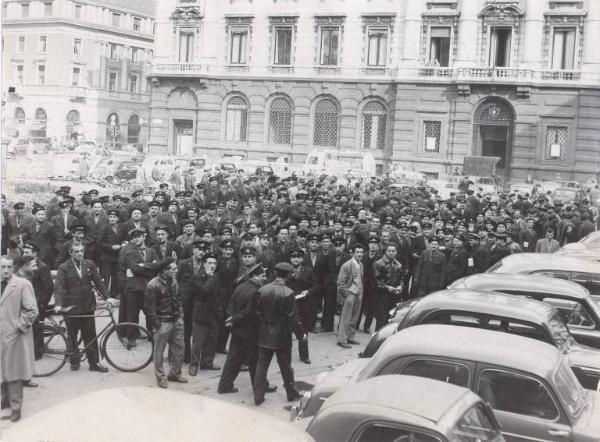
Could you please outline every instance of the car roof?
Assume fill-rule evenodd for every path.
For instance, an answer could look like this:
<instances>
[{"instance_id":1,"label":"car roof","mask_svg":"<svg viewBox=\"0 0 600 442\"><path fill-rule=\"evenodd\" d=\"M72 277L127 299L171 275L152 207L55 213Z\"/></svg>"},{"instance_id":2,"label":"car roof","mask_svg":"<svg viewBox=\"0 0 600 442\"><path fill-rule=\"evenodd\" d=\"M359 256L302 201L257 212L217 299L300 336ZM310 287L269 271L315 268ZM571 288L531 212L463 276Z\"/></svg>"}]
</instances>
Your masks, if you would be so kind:
<instances>
[{"instance_id":1,"label":"car roof","mask_svg":"<svg viewBox=\"0 0 600 442\"><path fill-rule=\"evenodd\" d=\"M571 271L600 274L600 264L586 259L553 254L533 253L518 253L507 256L501 260L501 265L498 269L494 269L491 273L525 273L540 270L556 270Z\"/></svg>"},{"instance_id":2,"label":"car roof","mask_svg":"<svg viewBox=\"0 0 600 442\"><path fill-rule=\"evenodd\" d=\"M458 288L463 288L475 290L493 290L501 292L504 290L519 290L535 292L540 292L552 294L568 294L569 297L579 299L590 297L589 291L581 285L573 282L547 276L543 275L529 274L515 274L508 278L503 273L482 273L465 277L456 281L448 287L449 289Z\"/></svg>"},{"instance_id":3,"label":"car roof","mask_svg":"<svg viewBox=\"0 0 600 442\"><path fill-rule=\"evenodd\" d=\"M14 442L40 440L100 442L124 442L133 439L154 442L173 440L188 442L219 440L246 442L250 439L257 440L280 441L285 434L284 440L303 441L313 440L308 435L288 423L253 410L208 397L152 387L124 387L97 391L59 404L44 410L3 431L2 439Z\"/></svg>"},{"instance_id":4,"label":"car roof","mask_svg":"<svg viewBox=\"0 0 600 442\"><path fill-rule=\"evenodd\" d=\"M517 297L498 292L480 291L465 289L454 289L438 291L419 299L408 315L412 316L421 312L423 314L438 310L460 310L468 312L504 317L539 324L554 314L555 310L549 304L527 298Z\"/></svg>"},{"instance_id":5,"label":"car roof","mask_svg":"<svg viewBox=\"0 0 600 442\"><path fill-rule=\"evenodd\" d=\"M401 330L386 340L370 361L361 374L361 378L368 378L377 375L374 371L378 370L397 357L405 355L424 355L458 359L507 367L544 377L553 372L562 359L562 355L558 349L549 344L533 339L512 334L470 327L430 324L409 327Z\"/></svg>"},{"instance_id":6,"label":"car roof","mask_svg":"<svg viewBox=\"0 0 600 442\"><path fill-rule=\"evenodd\" d=\"M449 411L459 403L466 400L471 403L477 402L477 396L468 389L456 385L422 377L402 375L383 375L347 386L336 392L324 402L319 412L325 412L339 407L344 408L350 405L363 405L364 414L379 414L377 408L388 409L386 414L389 418L390 413L403 414L405 419L412 417L423 419L432 423L439 423ZM412 422L403 422L409 424Z\"/></svg>"}]
</instances>

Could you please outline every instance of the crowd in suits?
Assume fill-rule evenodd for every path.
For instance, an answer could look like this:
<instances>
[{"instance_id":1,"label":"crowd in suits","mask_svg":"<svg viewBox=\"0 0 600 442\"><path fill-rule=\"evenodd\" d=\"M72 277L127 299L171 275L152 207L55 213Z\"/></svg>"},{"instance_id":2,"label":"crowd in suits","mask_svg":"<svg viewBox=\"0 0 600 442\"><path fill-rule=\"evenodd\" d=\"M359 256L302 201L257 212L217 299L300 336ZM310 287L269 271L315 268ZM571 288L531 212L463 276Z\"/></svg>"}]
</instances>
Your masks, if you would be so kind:
<instances>
[{"instance_id":1,"label":"crowd in suits","mask_svg":"<svg viewBox=\"0 0 600 442\"><path fill-rule=\"evenodd\" d=\"M283 284L293 294L295 313L291 330L301 337L310 332L338 332L337 345L346 349L358 342L353 338L358 330L370 331L374 320L376 330L387 323L387 313L397 302L436 291L466 275L482 272L507 255L524 251L550 253L596 229L598 213L587 199L567 204L555 204L545 196L508 194L488 195L468 188L443 201L434 190L419 186L391 187L389 179L365 179L353 184L327 175L312 178L205 175L194 187L195 191L178 191L163 183L158 191L146 194L140 189L130 195L101 196L96 188L75 197L68 186L61 187L47 205L3 201L2 216L3 255L18 256L34 248L39 270L33 285L40 311L44 311L52 292L64 298L70 297L78 275L72 270L72 251L82 246L91 277L104 295L120 299L119 321L139 322L140 312L146 311L146 327L156 332L165 320L161 315L176 305L181 318L182 361L189 364L188 373L194 377L199 370L218 370L214 362L215 352L226 352L228 342L237 344L231 368L250 363L254 379L258 351L247 354L239 349L260 338L260 317L254 312L247 312L249 293L258 292L261 285L249 279L260 264L266 275L265 285L275 281L275 266L285 262L291 266ZM299 359L311 363L307 339L300 339ZM66 272L53 289L49 271L59 268ZM222 391L231 391L232 382L230 373L222 382ZM165 327L167 344L175 327ZM176 296L179 301L165 303L165 297ZM180 379L180 369L169 376ZM136 335L127 337L134 346ZM248 324L248 316L259 322Z\"/></svg>"}]
</instances>

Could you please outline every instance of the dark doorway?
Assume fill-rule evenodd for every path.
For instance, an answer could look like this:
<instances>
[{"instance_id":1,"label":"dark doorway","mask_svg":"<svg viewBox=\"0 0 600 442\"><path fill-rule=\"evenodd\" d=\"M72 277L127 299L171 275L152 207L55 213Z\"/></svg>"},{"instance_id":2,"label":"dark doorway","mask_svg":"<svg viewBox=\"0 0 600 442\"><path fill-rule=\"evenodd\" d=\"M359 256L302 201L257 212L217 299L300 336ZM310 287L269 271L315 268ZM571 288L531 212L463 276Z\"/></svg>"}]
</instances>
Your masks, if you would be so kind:
<instances>
[{"instance_id":1,"label":"dark doorway","mask_svg":"<svg viewBox=\"0 0 600 442\"><path fill-rule=\"evenodd\" d=\"M194 140L193 131L193 121L189 120L174 120L174 130L173 149L172 154L180 156L192 156L194 152L193 151Z\"/></svg>"},{"instance_id":2,"label":"dark doorway","mask_svg":"<svg viewBox=\"0 0 600 442\"><path fill-rule=\"evenodd\" d=\"M498 168L504 169L506 164L506 158L508 130L508 126L496 126L480 125L480 132L482 147L482 156L492 156L501 158L497 165Z\"/></svg>"},{"instance_id":3,"label":"dark doorway","mask_svg":"<svg viewBox=\"0 0 600 442\"><path fill-rule=\"evenodd\" d=\"M481 103L475 112L474 118L473 145L473 154L483 156L491 156L500 158L497 167L498 174L509 176L512 157L512 144L514 120L514 113L511 106L502 99L490 98Z\"/></svg>"}]
</instances>

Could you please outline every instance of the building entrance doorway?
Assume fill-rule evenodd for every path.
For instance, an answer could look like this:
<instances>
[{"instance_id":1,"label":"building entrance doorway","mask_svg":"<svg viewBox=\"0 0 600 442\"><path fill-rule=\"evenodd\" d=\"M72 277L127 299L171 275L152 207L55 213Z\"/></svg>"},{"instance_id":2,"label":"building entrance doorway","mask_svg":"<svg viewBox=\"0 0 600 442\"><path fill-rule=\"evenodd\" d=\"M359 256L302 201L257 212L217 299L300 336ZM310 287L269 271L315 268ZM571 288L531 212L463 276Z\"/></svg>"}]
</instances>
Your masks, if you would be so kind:
<instances>
[{"instance_id":1,"label":"building entrance doorway","mask_svg":"<svg viewBox=\"0 0 600 442\"><path fill-rule=\"evenodd\" d=\"M497 157L499 158L496 168L499 175L510 176L510 167L512 159L512 144L514 120L514 114L512 109L509 104L499 99L489 99L480 104L475 113L474 124L474 155Z\"/></svg>"},{"instance_id":2,"label":"building entrance doorway","mask_svg":"<svg viewBox=\"0 0 600 442\"><path fill-rule=\"evenodd\" d=\"M180 156L192 156L193 154L194 143L193 128L193 120L174 120L174 135L173 150L172 154Z\"/></svg>"}]
</instances>

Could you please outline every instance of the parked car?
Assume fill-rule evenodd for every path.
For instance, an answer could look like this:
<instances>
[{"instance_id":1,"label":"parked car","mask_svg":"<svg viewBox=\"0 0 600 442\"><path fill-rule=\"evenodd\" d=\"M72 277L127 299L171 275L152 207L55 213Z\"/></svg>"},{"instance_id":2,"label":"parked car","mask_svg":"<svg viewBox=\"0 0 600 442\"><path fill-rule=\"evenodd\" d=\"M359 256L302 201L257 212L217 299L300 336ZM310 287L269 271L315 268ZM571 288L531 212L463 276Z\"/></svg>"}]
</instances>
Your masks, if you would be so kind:
<instances>
[{"instance_id":1,"label":"parked car","mask_svg":"<svg viewBox=\"0 0 600 442\"><path fill-rule=\"evenodd\" d=\"M308 434L288 423L260 412L201 395L147 387L122 387L97 391L57 404L2 430L2 440L14 442L26 441L89 442L107 441L116 442L127 442L134 440L148 442L165 442L169 441L188 442L211 441L246 442L251 440L277 442L282 441L303 442L314 441Z\"/></svg>"},{"instance_id":2,"label":"parked car","mask_svg":"<svg viewBox=\"0 0 600 442\"><path fill-rule=\"evenodd\" d=\"M471 389L490 405L500 425L501 431L508 442L537 441L562 441L585 442L598 441L600 437L600 392L584 391L560 350L543 342L507 333L447 325L431 324L403 329L388 340L373 358L353 360L336 368L322 377L313 388L310 397L303 398L302 408L297 413L302 417L315 415L326 399L345 386L383 375L400 374L431 378Z\"/></svg>"},{"instance_id":3,"label":"parked car","mask_svg":"<svg viewBox=\"0 0 600 442\"><path fill-rule=\"evenodd\" d=\"M499 425L491 409L475 394L466 388L431 379L401 375L385 375L366 380L343 388L327 399L316 415L310 422L305 431L318 442L344 442L348 441L369 442L398 441L431 442L472 441L500 442L505 440L500 432Z\"/></svg>"},{"instance_id":4,"label":"parked car","mask_svg":"<svg viewBox=\"0 0 600 442\"><path fill-rule=\"evenodd\" d=\"M577 343L566 326L556 308L549 304L533 300L500 293L462 289L458 290L442 290L418 299L400 322L391 326L394 328L384 327L374 334L362 353L361 358L374 356L386 339L400 330L418 325L435 323L478 328L519 335L551 344L563 352L581 383L587 389L597 389L600 382L600 350Z\"/></svg>"},{"instance_id":5,"label":"parked car","mask_svg":"<svg viewBox=\"0 0 600 442\"><path fill-rule=\"evenodd\" d=\"M532 184L524 183L515 183L511 184L509 189L509 193L513 193L523 195L527 192L530 196L531 195L533 190L533 186Z\"/></svg>"},{"instance_id":6,"label":"parked car","mask_svg":"<svg viewBox=\"0 0 600 442\"><path fill-rule=\"evenodd\" d=\"M27 151L30 140L32 144L32 154L43 154L49 152L51 148L51 143L49 138L43 137L34 137L36 138L20 139L18 140L15 146L15 154L20 155L25 155Z\"/></svg>"},{"instance_id":7,"label":"parked car","mask_svg":"<svg viewBox=\"0 0 600 442\"><path fill-rule=\"evenodd\" d=\"M586 249L585 247L579 248L566 248L564 247L554 253L557 255L565 256L587 260L590 260L596 262L600 262L600 250Z\"/></svg>"},{"instance_id":8,"label":"parked car","mask_svg":"<svg viewBox=\"0 0 600 442\"><path fill-rule=\"evenodd\" d=\"M496 195L498 192L498 188L496 184L492 178L488 177L469 176L468 179L474 183L469 188L476 191L480 189L483 194L487 194Z\"/></svg>"},{"instance_id":9,"label":"parked car","mask_svg":"<svg viewBox=\"0 0 600 442\"><path fill-rule=\"evenodd\" d=\"M517 274L507 278L505 274L487 273L468 276L457 280L450 285L447 289L462 289L492 291L529 298L552 305L559 311L562 319L577 342L586 345L600 349L600 306L592 297L586 288L576 283L540 275L527 275Z\"/></svg>"},{"instance_id":10,"label":"parked car","mask_svg":"<svg viewBox=\"0 0 600 442\"><path fill-rule=\"evenodd\" d=\"M554 189L551 195L551 198L554 203L562 203L577 202L583 200L585 197L585 193L582 189L573 187L561 187Z\"/></svg>"},{"instance_id":11,"label":"parked car","mask_svg":"<svg viewBox=\"0 0 600 442\"><path fill-rule=\"evenodd\" d=\"M600 231L596 231L590 233L575 243L569 243L562 248L566 249L581 249L596 250L600 250Z\"/></svg>"},{"instance_id":12,"label":"parked car","mask_svg":"<svg viewBox=\"0 0 600 442\"><path fill-rule=\"evenodd\" d=\"M519 253L507 256L489 268L486 273L503 273L540 274L566 280L573 281L582 285L588 289L594 298L600 297L600 264L592 261L573 257L553 254Z\"/></svg>"}]
</instances>

